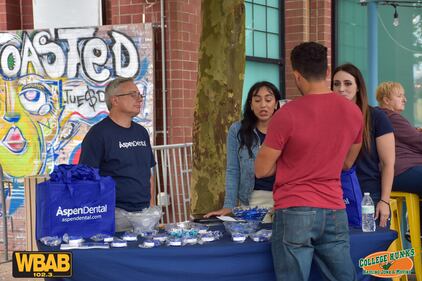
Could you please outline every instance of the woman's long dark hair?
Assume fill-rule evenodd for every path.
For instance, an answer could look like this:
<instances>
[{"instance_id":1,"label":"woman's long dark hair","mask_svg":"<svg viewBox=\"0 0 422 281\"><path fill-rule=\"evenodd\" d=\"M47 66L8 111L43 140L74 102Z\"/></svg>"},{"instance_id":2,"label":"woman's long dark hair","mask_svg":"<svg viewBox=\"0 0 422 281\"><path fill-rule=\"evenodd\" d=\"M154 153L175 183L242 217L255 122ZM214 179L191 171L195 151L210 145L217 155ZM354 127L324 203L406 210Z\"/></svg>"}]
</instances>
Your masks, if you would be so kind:
<instances>
[{"instance_id":1,"label":"woman's long dark hair","mask_svg":"<svg viewBox=\"0 0 422 281\"><path fill-rule=\"evenodd\" d=\"M363 139L362 150L370 151L371 141L371 118L369 108L367 92L365 82L361 72L357 67L350 63L346 63L337 67L333 72L332 79L336 73L340 71L343 71L353 76L355 79L357 87L356 99L356 103L362 112L364 125L363 132ZM333 78L330 85L333 90Z\"/></svg>"},{"instance_id":2,"label":"woman's long dark hair","mask_svg":"<svg viewBox=\"0 0 422 281\"><path fill-rule=\"evenodd\" d=\"M245 145L248 150L250 157L253 157L252 151L252 147L254 143L259 141L255 133L254 132L258 119L254 113L251 108L252 99L255 94L263 87L264 87L274 95L276 102L277 109L279 109L279 105L278 101L282 98L281 97L280 93L276 86L269 82L265 81L261 81L254 84L250 89L248 93L247 99L245 103L243 113L243 117L241 121L241 125L240 129L238 133L238 137L240 141L240 145L239 149Z\"/></svg>"}]
</instances>

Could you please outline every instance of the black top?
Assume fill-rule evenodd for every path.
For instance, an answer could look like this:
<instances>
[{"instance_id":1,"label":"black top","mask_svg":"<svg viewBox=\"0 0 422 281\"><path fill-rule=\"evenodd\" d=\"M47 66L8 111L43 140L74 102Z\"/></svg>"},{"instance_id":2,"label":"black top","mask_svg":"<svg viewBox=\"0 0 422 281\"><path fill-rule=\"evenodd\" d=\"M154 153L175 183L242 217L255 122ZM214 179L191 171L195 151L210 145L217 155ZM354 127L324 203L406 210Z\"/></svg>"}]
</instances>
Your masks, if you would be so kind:
<instances>
[{"instance_id":1,"label":"black top","mask_svg":"<svg viewBox=\"0 0 422 281\"><path fill-rule=\"evenodd\" d=\"M82 149L79 163L88 165L99 169L101 176L110 176L116 181L116 207L124 209L128 211L140 211L145 208L149 207L150 197L150 185L151 169L155 164L155 162L150 143L149 135L146 129L133 121L129 129L122 127L113 122L108 116L91 128L85 137L82 143Z\"/></svg>"},{"instance_id":2,"label":"black top","mask_svg":"<svg viewBox=\"0 0 422 281\"><path fill-rule=\"evenodd\" d=\"M273 190L273 186L275 181L275 175L267 177L266 177L259 179L255 177L255 183L254 190L258 190L271 191ZM262 133L257 128L256 131L258 135L260 143L261 146L263 142L264 142L266 134Z\"/></svg>"},{"instance_id":3,"label":"black top","mask_svg":"<svg viewBox=\"0 0 422 281\"><path fill-rule=\"evenodd\" d=\"M379 167L380 162L376 144L376 138L394 131L390 121L385 113L379 109L370 107L371 127L372 125L371 134L371 146L369 152L365 151L362 149L356 162L356 172L362 192L370 192L371 197L374 201L375 205L380 200L381 194L381 171Z\"/></svg>"}]
</instances>

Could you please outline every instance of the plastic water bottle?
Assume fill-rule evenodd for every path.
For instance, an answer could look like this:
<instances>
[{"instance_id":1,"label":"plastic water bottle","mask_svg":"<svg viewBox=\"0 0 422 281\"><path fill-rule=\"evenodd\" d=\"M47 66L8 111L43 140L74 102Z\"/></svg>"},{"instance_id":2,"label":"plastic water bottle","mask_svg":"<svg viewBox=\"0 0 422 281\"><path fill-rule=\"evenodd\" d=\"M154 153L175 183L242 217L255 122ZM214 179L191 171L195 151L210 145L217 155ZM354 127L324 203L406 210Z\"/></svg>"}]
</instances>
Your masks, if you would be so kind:
<instances>
[{"instance_id":1,"label":"plastic water bottle","mask_svg":"<svg viewBox=\"0 0 422 281\"><path fill-rule=\"evenodd\" d=\"M371 197L370 198L370 193L366 192L365 191L362 201L361 206L362 204L362 231L365 232L374 232L376 229L375 221L374 217L375 213L375 209L373 201Z\"/></svg>"}]
</instances>

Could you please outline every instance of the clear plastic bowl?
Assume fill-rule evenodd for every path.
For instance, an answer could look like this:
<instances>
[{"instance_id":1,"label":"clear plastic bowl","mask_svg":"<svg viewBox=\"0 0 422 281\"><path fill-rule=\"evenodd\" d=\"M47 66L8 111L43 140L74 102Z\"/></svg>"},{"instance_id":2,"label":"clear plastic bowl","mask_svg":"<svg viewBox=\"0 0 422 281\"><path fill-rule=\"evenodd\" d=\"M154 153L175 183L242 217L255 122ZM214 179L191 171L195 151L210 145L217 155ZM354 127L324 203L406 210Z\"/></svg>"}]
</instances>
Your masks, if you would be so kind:
<instances>
[{"instance_id":1,"label":"clear plastic bowl","mask_svg":"<svg viewBox=\"0 0 422 281\"><path fill-rule=\"evenodd\" d=\"M239 221L240 222L223 222L224 225L227 232L231 234L238 233L246 235L256 232L259 227L260 223L260 221L247 221L243 222Z\"/></svg>"},{"instance_id":2,"label":"clear plastic bowl","mask_svg":"<svg viewBox=\"0 0 422 281\"><path fill-rule=\"evenodd\" d=\"M128 213L127 217L132 226L133 226L134 232L139 234L141 233L154 231L154 230L158 224L161 217L156 215L147 214L143 212L134 212L132 213Z\"/></svg>"},{"instance_id":3,"label":"clear plastic bowl","mask_svg":"<svg viewBox=\"0 0 422 281\"><path fill-rule=\"evenodd\" d=\"M269 210L268 208L260 208L256 207L252 208L239 207L235 207L232 211L236 219L240 220L251 221L262 221L265 216Z\"/></svg>"}]
</instances>

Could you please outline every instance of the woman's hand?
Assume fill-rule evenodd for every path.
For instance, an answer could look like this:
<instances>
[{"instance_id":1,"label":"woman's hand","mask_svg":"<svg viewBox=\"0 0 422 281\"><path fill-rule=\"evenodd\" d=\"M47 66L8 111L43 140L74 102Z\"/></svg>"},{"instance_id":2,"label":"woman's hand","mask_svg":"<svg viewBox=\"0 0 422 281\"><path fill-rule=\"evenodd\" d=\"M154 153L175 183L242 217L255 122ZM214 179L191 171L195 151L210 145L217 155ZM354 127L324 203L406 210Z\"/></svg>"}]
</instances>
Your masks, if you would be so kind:
<instances>
[{"instance_id":1,"label":"woman's hand","mask_svg":"<svg viewBox=\"0 0 422 281\"><path fill-rule=\"evenodd\" d=\"M377 204L376 209L376 214L375 219L378 219L379 217L380 225L381 227L385 227L387 226L387 222L389 218L390 214L390 210L389 205L381 201L380 200Z\"/></svg>"},{"instance_id":2,"label":"woman's hand","mask_svg":"<svg viewBox=\"0 0 422 281\"><path fill-rule=\"evenodd\" d=\"M204 218L208 218L212 216L224 216L229 214L233 211L232 210L231 208L222 208L222 209L215 211L210 212L205 215L204 214Z\"/></svg>"}]
</instances>

